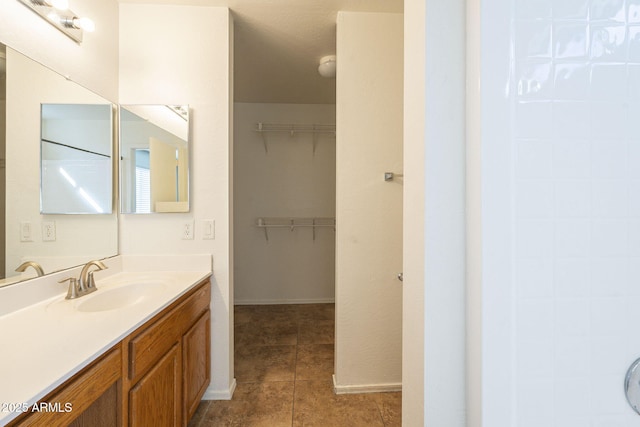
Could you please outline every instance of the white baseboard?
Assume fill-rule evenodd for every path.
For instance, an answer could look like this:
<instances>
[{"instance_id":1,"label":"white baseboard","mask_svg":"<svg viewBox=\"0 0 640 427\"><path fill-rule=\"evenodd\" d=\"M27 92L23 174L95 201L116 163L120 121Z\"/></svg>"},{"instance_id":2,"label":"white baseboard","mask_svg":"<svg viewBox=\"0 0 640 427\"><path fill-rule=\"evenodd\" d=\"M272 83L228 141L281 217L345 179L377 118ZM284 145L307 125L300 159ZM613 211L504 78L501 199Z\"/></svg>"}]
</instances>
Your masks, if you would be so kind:
<instances>
[{"instance_id":1,"label":"white baseboard","mask_svg":"<svg viewBox=\"0 0 640 427\"><path fill-rule=\"evenodd\" d=\"M269 305L292 304L309 304L330 303L334 303L336 298L320 298L316 299L270 299L248 300L242 300L234 299L234 305Z\"/></svg>"},{"instance_id":2,"label":"white baseboard","mask_svg":"<svg viewBox=\"0 0 640 427\"><path fill-rule=\"evenodd\" d=\"M400 383L367 384L361 385L352 385L340 386L336 384L336 379L334 374L333 377L333 382L334 390L335 394L354 394L369 393L392 392L397 392L402 391L402 384Z\"/></svg>"},{"instance_id":3,"label":"white baseboard","mask_svg":"<svg viewBox=\"0 0 640 427\"><path fill-rule=\"evenodd\" d=\"M234 378L231 383L229 389L223 390L216 390L209 388L204 393L202 400L231 400L236 387L236 379Z\"/></svg>"}]
</instances>

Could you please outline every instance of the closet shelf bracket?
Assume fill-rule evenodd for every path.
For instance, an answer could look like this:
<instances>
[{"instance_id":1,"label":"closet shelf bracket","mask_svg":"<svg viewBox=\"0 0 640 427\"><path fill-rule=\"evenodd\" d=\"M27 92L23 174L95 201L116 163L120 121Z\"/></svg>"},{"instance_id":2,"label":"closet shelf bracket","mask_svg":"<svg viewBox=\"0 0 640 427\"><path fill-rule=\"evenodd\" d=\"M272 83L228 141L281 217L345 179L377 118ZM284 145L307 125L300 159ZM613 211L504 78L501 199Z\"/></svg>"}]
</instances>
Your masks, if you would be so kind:
<instances>
[{"instance_id":1,"label":"closet shelf bracket","mask_svg":"<svg viewBox=\"0 0 640 427\"><path fill-rule=\"evenodd\" d=\"M276 132L283 133L288 133L290 137L294 137L296 134L303 133L312 133L313 154L315 155L319 134L325 134L335 137L336 131L336 125L314 124L273 124L258 122L254 131L260 133L261 135L265 151L265 153L268 153L267 133L272 133Z\"/></svg>"},{"instance_id":2,"label":"closet shelf bracket","mask_svg":"<svg viewBox=\"0 0 640 427\"><path fill-rule=\"evenodd\" d=\"M316 228L332 228L335 232L336 226L336 221L334 217L282 217L269 217L271 218L261 217L256 219L256 226L263 229L266 242L269 241L268 229L273 228L287 228L292 232L297 228L311 228L314 242L316 239Z\"/></svg>"}]
</instances>

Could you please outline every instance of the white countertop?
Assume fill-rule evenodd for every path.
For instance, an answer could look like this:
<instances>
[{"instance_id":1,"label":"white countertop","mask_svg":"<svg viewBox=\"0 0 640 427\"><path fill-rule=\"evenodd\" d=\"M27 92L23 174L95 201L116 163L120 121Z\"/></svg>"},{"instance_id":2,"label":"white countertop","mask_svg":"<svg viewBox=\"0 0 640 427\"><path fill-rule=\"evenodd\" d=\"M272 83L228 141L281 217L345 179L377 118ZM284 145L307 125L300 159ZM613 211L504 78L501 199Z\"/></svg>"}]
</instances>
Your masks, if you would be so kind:
<instances>
[{"instance_id":1,"label":"white countertop","mask_svg":"<svg viewBox=\"0 0 640 427\"><path fill-rule=\"evenodd\" d=\"M116 272L102 279L99 272L95 274L98 291L74 300L65 300L66 289L56 295L6 314L0 317L0 339L2 343L0 354L0 406L0 425L4 425L20 414L15 412L8 412L5 404L34 404L140 326L179 298L194 286L211 275L211 271L204 269L197 271L142 271L138 268L132 268L137 271ZM93 312L81 312L75 308L84 299L127 284L143 282L154 289L137 303L122 308Z\"/></svg>"}]
</instances>

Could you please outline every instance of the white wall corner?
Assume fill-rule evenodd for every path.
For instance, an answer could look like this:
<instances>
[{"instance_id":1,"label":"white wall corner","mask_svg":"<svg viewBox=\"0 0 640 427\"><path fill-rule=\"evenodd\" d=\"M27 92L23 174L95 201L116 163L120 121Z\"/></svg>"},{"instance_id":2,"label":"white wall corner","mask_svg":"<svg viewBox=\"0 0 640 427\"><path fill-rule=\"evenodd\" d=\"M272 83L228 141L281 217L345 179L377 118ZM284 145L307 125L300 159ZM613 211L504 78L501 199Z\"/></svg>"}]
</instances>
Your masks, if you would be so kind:
<instances>
[{"instance_id":1,"label":"white wall corner","mask_svg":"<svg viewBox=\"0 0 640 427\"><path fill-rule=\"evenodd\" d=\"M425 42L425 117L424 160L425 164L424 265L424 373L424 425L462 427L466 425L466 403L464 398L466 389L465 306L466 281L465 272L466 219L465 214L465 114L466 94L465 90L466 12L464 0L447 1L427 0L424 25L426 29Z\"/></svg>"}]
</instances>

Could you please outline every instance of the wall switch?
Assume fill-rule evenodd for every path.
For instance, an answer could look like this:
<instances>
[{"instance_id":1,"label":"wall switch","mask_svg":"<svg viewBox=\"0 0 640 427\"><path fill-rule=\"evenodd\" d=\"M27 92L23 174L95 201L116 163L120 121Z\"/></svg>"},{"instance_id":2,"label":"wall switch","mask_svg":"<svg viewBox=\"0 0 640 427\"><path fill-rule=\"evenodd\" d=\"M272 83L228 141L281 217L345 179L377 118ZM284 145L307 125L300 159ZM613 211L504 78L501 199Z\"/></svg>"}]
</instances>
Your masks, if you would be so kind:
<instances>
[{"instance_id":1,"label":"wall switch","mask_svg":"<svg viewBox=\"0 0 640 427\"><path fill-rule=\"evenodd\" d=\"M56 231L55 222L51 221L46 221L42 223L42 240L45 241L55 241L56 239Z\"/></svg>"},{"instance_id":2,"label":"wall switch","mask_svg":"<svg viewBox=\"0 0 640 427\"><path fill-rule=\"evenodd\" d=\"M202 224L203 228L203 236L202 238L206 240L211 240L215 239L215 220L203 220Z\"/></svg>"},{"instance_id":3,"label":"wall switch","mask_svg":"<svg viewBox=\"0 0 640 427\"><path fill-rule=\"evenodd\" d=\"M181 238L184 240L193 240L194 238L194 221L192 220L187 220L182 223L181 230Z\"/></svg>"},{"instance_id":4,"label":"wall switch","mask_svg":"<svg viewBox=\"0 0 640 427\"><path fill-rule=\"evenodd\" d=\"M33 233L32 226L31 222L23 221L25 222L20 222L20 241L23 242L32 242L33 240Z\"/></svg>"}]
</instances>

